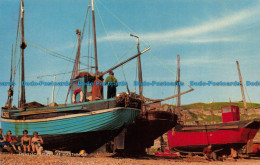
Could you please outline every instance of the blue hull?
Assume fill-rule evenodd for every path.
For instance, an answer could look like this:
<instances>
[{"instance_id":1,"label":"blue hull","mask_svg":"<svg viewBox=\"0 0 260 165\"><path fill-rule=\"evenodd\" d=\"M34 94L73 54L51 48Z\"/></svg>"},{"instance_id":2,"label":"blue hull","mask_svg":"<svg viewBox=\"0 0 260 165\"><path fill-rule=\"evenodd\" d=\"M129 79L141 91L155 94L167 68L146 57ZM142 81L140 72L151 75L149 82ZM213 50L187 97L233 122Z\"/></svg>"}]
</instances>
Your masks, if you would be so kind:
<instances>
[{"instance_id":1,"label":"blue hull","mask_svg":"<svg viewBox=\"0 0 260 165\"><path fill-rule=\"evenodd\" d=\"M1 120L2 127L4 132L11 130L14 135L18 136L18 140L21 138L25 129L29 131L29 135L32 135L34 131L37 131L44 141L44 148L48 150L53 150L57 149L64 150L69 150L73 152L79 152L79 150L84 149L88 152L92 152L94 151L109 141L119 134L122 129L131 125L140 112L140 109L131 108L118 107L114 108L92 111L88 111L79 113L36 119L25 119L31 116L25 116L24 120L11 119L12 115L10 118L2 117ZM50 113L46 116L51 116L52 113ZM24 112L16 112L20 114ZM69 110L74 112L76 110ZM75 108L79 108L77 105Z\"/></svg>"},{"instance_id":2,"label":"blue hull","mask_svg":"<svg viewBox=\"0 0 260 165\"><path fill-rule=\"evenodd\" d=\"M50 118L38 119L22 120L18 120L6 119L2 118L2 127L4 131L10 130L16 135L22 135L23 130L28 130L30 136L35 131L39 132L40 135L53 135L62 134L79 133L101 131L110 130L114 130L131 125L135 118L140 112L138 109L128 108L111 108L113 109L102 110L70 115L56 117Z\"/></svg>"}]
</instances>

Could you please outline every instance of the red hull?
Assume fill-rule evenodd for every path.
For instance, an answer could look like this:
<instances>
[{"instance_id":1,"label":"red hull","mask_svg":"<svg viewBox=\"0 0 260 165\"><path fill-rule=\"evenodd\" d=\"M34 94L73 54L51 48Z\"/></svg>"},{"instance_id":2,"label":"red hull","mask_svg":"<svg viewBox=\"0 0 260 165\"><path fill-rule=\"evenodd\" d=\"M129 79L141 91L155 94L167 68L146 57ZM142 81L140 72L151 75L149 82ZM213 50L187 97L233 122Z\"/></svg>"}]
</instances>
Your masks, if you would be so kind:
<instances>
[{"instance_id":1,"label":"red hull","mask_svg":"<svg viewBox=\"0 0 260 165\"><path fill-rule=\"evenodd\" d=\"M180 126L174 131L168 131L168 142L169 148L177 150L185 151L190 152L201 152L205 146L209 144L213 144L213 149L223 149L231 147L238 149L247 143L247 141L254 138L259 128L260 122L259 120L250 121L230 122L229 124L223 123L214 125L198 126ZM209 127L211 129L205 129Z\"/></svg>"}]
</instances>

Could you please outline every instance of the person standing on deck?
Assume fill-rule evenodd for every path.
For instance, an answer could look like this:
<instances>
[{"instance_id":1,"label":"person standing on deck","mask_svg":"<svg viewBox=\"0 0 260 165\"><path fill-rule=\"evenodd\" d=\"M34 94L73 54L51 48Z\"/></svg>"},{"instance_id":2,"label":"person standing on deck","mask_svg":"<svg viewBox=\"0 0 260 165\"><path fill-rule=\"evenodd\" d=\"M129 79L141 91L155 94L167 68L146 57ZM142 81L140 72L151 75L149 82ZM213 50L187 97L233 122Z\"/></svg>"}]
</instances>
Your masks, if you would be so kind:
<instances>
[{"instance_id":1,"label":"person standing on deck","mask_svg":"<svg viewBox=\"0 0 260 165\"><path fill-rule=\"evenodd\" d=\"M117 80L114 75L113 71L110 71L109 74L110 75L106 78L105 83L108 84L107 89L107 99L115 97L116 95Z\"/></svg>"}]
</instances>

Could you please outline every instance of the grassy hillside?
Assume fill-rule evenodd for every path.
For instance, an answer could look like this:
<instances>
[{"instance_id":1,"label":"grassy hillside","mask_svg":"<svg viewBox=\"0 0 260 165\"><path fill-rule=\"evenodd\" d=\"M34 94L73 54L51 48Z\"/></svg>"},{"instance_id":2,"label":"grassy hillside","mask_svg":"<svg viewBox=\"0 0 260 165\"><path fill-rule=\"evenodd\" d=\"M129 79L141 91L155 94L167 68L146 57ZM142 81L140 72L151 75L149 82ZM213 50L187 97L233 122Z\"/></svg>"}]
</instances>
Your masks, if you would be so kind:
<instances>
[{"instance_id":1,"label":"grassy hillside","mask_svg":"<svg viewBox=\"0 0 260 165\"><path fill-rule=\"evenodd\" d=\"M213 106L213 110L220 110L221 108L221 107L230 105L230 103L228 102L214 102L213 104L211 103L196 103L185 105L181 105L182 109L188 110L190 109L207 110L211 110ZM248 110L249 109L251 109L260 108L260 103L247 103ZM242 108L244 107L243 102L231 102L231 104L240 107L238 108ZM176 108L176 105L173 105L163 104L162 107L166 106L170 106Z\"/></svg>"},{"instance_id":2,"label":"grassy hillside","mask_svg":"<svg viewBox=\"0 0 260 165\"><path fill-rule=\"evenodd\" d=\"M182 110L183 108L182 114L182 118L181 120L188 122L200 121L199 122L200 124L204 124L209 123L207 124L214 123L212 122L217 123L222 122L221 109L221 107L230 105L230 102L214 102L213 104L211 103L197 103L186 105L181 106ZM244 112L243 108L244 106L242 102L232 102L231 104L235 105L240 107L240 111L241 115L240 116L241 120L245 120L245 115L242 113ZM249 110L260 108L260 104L258 103L247 103L247 106ZM256 118L260 118L260 115L258 114L253 113L249 113L249 119ZM171 105L166 104L162 105L163 109L166 109L166 107L173 107L175 110L176 106L175 105ZM213 112L213 115L210 113Z\"/></svg>"}]
</instances>

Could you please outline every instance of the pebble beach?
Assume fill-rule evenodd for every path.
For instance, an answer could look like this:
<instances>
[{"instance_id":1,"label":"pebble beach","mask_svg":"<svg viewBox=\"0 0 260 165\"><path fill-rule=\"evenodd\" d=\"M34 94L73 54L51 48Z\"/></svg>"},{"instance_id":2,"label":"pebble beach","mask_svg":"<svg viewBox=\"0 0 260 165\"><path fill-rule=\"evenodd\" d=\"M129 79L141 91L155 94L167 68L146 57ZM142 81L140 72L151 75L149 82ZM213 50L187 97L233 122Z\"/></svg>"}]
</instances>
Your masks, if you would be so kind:
<instances>
[{"instance_id":1,"label":"pebble beach","mask_svg":"<svg viewBox=\"0 0 260 165\"><path fill-rule=\"evenodd\" d=\"M195 164L193 165L202 164L208 164L216 165L220 164L237 165L237 164L242 165L255 165L260 164L260 158L241 159L235 160L229 159L231 160L219 161L207 161L200 157L182 158L166 158L151 156L146 156L135 158L115 157L111 154L97 154L89 155L85 157L79 157L59 156L53 155L49 156L43 155L45 156L33 155L25 155L0 153L0 165L28 165L37 164L48 165L52 164L59 165L83 165L85 164L90 165L94 164L115 165L119 165L123 164L130 165L134 164L135 165L142 165L147 164L145 165L170 164L176 164L181 165L190 164L188 165Z\"/></svg>"}]
</instances>

